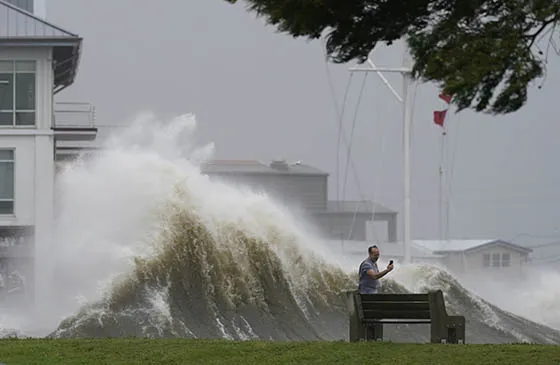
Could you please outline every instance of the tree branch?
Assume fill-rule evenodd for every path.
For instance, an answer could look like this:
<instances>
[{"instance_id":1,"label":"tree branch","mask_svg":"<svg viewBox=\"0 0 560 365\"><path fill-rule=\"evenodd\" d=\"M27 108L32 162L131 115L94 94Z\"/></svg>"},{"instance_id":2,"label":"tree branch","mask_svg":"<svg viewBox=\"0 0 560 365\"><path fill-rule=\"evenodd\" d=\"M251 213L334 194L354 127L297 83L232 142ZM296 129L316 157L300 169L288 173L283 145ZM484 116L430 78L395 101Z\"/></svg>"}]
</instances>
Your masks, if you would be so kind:
<instances>
[{"instance_id":1,"label":"tree branch","mask_svg":"<svg viewBox=\"0 0 560 365\"><path fill-rule=\"evenodd\" d=\"M528 38L530 42L528 46L530 48L532 47L535 42L537 38L550 24L555 23L558 21L558 16L555 16L551 18L543 22L543 23L533 34L527 35L527 39Z\"/></svg>"}]
</instances>

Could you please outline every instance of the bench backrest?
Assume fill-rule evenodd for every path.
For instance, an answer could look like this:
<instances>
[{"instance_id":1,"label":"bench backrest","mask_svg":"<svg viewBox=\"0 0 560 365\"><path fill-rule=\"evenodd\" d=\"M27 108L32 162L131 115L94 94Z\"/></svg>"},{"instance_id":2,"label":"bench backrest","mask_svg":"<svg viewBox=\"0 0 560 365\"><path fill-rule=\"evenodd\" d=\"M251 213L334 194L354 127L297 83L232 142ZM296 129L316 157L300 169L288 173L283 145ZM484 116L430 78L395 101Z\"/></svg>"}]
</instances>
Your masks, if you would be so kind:
<instances>
[{"instance_id":1,"label":"bench backrest","mask_svg":"<svg viewBox=\"0 0 560 365\"><path fill-rule=\"evenodd\" d=\"M430 303L429 298L429 294L360 294L356 293L357 308L360 320L369 319L431 319Z\"/></svg>"}]
</instances>

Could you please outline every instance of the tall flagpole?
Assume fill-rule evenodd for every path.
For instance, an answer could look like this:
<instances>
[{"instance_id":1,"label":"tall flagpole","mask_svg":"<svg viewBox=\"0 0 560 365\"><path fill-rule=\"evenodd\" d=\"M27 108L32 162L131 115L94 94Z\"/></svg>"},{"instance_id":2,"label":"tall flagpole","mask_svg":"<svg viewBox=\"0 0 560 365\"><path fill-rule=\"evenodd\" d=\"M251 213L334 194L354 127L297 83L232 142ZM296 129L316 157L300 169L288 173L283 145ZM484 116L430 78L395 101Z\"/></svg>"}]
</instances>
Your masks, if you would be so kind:
<instances>
[{"instance_id":1,"label":"tall flagpole","mask_svg":"<svg viewBox=\"0 0 560 365\"><path fill-rule=\"evenodd\" d=\"M408 105L408 89L410 84L411 78L409 73L403 73L403 104L403 143L404 165L404 188L403 215L404 229L403 233L404 247L404 263L406 264L411 263L410 244L411 244L410 227L410 148L411 126L411 114Z\"/></svg>"},{"instance_id":2,"label":"tall flagpole","mask_svg":"<svg viewBox=\"0 0 560 365\"><path fill-rule=\"evenodd\" d=\"M398 68L382 67L377 67L372 60L368 58L367 62L370 67L350 67L349 72L375 72L395 97L402 105L403 130L404 180L403 219L404 264L411 264L411 252L410 247L411 243L410 226L410 146L411 124L411 114L408 103L408 90L412 81L412 68L409 66L410 60L405 52L405 61L403 67ZM402 97L398 94L383 74L384 72L401 74L403 78L403 86Z\"/></svg>"},{"instance_id":3,"label":"tall flagpole","mask_svg":"<svg viewBox=\"0 0 560 365\"><path fill-rule=\"evenodd\" d=\"M411 240L410 223L411 219L410 214L410 159L411 131L412 116L411 115L411 105L409 108L409 101L408 94L409 88L412 83L412 60L408 51L407 47L405 47L403 61L403 66L411 71L402 74L403 80L403 135L404 173L403 222L404 228L403 232L404 250L404 263L407 264L411 263Z\"/></svg>"}]
</instances>

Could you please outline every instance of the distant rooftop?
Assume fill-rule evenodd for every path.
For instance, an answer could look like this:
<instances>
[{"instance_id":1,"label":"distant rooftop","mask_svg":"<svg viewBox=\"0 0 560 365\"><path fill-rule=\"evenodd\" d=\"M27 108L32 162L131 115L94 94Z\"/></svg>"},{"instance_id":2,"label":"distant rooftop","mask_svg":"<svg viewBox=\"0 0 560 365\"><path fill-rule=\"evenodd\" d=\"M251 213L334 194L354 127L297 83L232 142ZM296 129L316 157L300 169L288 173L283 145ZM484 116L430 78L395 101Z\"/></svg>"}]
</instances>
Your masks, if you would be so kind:
<instances>
[{"instance_id":1,"label":"distant rooftop","mask_svg":"<svg viewBox=\"0 0 560 365\"><path fill-rule=\"evenodd\" d=\"M523 252L531 252L532 250L528 248L509 242L497 239L482 239L480 240L413 240L412 242L416 245L429 249L435 253L458 252L463 252L470 251L481 248L485 246L495 244L505 246Z\"/></svg>"},{"instance_id":2,"label":"distant rooftop","mask_svg":"<svg viewBox=\"0 0 560 365\"><path fill-rule=\"evenodd\" d=\"M366 214L396 214L396 212L378 203L374 203L370 201L327 201L327 209L328 213L347 212Z\"/></svg>"},{"instance_id":3,"label":"distant rooftop","mask_svg":"<svg viewBox=\"0 0 560 365\"><path fill-rule=\"evenodd\" d=\"M281 160L272 161L269 165L256 160L212 160L203 164L201 168L203 173L212 174L248 174L252 175L257 174L269 174L280 175L284 174L295 175L315 175L328 176L327 173L309 165L304 164L300 162L288 162Z\"/></svg>"},{"instance_id":4,"label":"distant rooftop","mask_svg":"<svg viewBox=\"0 0 560 365\"><path fill-rule=\"evenodd\" d=\"M55 79L55 85L59 90L73 83L77 71L81 48L80 50L82 39L77 35L65 30L34 15L4 0L0 0L0 47L15 47L36 46L53 47L53 52Z\"/></svg>"}]
</instances>

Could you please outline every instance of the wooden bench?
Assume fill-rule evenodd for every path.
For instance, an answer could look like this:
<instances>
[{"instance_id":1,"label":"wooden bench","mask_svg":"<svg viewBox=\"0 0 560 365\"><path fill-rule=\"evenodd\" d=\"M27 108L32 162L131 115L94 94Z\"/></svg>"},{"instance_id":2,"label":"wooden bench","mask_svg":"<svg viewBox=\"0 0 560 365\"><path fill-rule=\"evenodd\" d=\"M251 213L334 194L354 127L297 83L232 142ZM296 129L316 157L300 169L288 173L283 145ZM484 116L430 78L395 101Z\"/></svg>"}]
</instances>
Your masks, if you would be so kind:
<instances>
[{"instance_id":1,"label":"wooden bench","mask_svg":"<svg viewBox=\"0 0 560 365\"><path fill-rule=\"evenodd\" d=\"M349 334L350 342L369 340L383 340L383 324L431 324L431 343L465 343L465 316L449 316L446 310L442 290L422 294L360 294L356 291L347 292L350 325Z\"/></svg>"}]
</instances>

